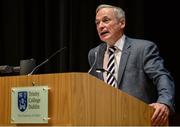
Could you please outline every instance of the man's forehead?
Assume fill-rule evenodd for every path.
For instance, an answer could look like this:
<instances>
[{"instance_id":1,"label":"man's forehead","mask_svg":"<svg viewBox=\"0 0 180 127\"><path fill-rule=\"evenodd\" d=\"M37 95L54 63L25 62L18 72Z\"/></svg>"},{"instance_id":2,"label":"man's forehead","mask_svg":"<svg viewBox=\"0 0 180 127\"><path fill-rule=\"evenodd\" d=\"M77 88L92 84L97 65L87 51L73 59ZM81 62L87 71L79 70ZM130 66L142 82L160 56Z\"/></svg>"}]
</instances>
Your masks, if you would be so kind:
<instances>
[{"instance_id":1,"label":"man's forehead","mask_svg":"<svg viewBox=\"0 0 180 127\"><path fill-rule=\"evenodd\" d=\"M113 8L103 8L99 10L96 15L96 18L111 17L114 16Z\"/></svg>"}]
</instances>

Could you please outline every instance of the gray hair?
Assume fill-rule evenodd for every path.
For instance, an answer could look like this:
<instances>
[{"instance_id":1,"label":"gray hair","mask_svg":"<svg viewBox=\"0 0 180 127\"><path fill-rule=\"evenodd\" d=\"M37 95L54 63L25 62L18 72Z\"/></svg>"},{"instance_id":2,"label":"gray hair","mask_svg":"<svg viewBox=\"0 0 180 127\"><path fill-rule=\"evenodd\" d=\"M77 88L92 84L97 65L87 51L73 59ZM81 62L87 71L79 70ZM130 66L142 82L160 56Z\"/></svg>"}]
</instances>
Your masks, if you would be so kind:
<instances>
[{"instance_id":1,"label":"gray hair","mask_svg":"<svg viewBox=\"0 0 180 127\"><path fill-rule=\"evenodd\" d=\"M113 8L113 10L115 14L118 19L123 18L125 18L125 13L122 8L115 6L104 4L99 5L96 9L96 15L100 9L105 8Z\"/></svg>"}]
</instances>

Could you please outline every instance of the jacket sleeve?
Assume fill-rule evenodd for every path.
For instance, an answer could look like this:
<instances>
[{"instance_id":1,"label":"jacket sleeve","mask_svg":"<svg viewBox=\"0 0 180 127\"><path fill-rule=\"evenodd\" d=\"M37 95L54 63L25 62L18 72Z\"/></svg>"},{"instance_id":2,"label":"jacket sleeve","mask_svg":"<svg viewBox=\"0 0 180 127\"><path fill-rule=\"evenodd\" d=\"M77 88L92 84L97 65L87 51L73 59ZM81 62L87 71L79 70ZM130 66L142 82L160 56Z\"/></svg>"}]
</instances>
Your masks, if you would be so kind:
<instances>
[{"instance_id":1,"label":"jacket sleeve","mask_svg":"<svg viewBox=\"0 0 180 127\"><path fill-rule=\"evenodd\" d=\"M91 49L88 54L88 61L90 66L92 66L94 59L94 55L93 57L94 52L93 54L94 50L95 49Z\"/></svg>"},{"instance_id":2,"label":"jacket sleeve","mask_svg":"<svg viewBox=\"0 0 180 127\"><path fill-rule=\"evenodd\" d=\"M149 43L149 44L145 46L143 53L143 58L144 58L143 62L144 66L144 70L148 77L152 80L154 85L156 86L158 94L158 97L157 102L160 103L166 104L170 108L171 112L174 112L174 105L175 85L173 79L170 74L165 68L164 66L164 62L162 58L160 57L159 52L157 46L153 43Z\"/></svg>"}]
</instances>

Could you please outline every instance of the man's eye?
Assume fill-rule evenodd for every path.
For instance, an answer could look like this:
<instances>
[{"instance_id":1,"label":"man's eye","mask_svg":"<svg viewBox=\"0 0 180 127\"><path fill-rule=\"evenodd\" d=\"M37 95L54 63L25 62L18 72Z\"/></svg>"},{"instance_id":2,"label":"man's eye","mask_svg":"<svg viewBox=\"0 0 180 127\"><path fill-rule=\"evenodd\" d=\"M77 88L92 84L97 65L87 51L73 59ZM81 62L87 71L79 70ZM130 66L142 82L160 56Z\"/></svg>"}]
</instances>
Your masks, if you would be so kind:
<instances>
[{"instance_id":1,"label":"man's eye","mask_svg":"<svg viewBox=\"0 0 180 127\"><path fill-rule=\"evenodd\" d=\"M103 22L109 22L111 20L109 19L104 19Z\"/></svg>"},{"instance_id":2,"label":"man's eye","mask_svg":"<svg viewBox=\"0 0 180 127\"><path fill-rule=\"evenodd\" d=\"M101 22L95 22L96 26L97 25Z\"/></svg>"}]
</instances>

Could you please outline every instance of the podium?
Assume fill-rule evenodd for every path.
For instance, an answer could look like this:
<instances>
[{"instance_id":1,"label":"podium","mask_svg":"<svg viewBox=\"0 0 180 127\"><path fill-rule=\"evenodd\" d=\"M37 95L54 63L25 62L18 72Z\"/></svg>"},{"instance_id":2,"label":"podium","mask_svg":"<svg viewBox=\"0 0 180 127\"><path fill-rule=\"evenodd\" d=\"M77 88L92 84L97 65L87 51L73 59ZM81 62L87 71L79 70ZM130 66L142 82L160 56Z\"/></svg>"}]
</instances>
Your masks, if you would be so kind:
<instances>
[{"instance_id":1,"label":"podium","mask_svg":"<svg viewBox=\"0 0 180 127\"><path fill-rule=\"evenodd\" d=\"M0 77L0 126L11 126L16 125L11 123L11 87L21 87L46 85L49 89L48 113L49 119L48 124L30 124L30 126L61 126L67 125L69 126L74 125L78 126L85 125L96 125L100 126L121 125L121 126L128 125L135 125L139 126L141 125L146 126L151 125L151 117L153 113L153 109L143 102L134 97L129 95L122 91L113 87L94 77L86 73L59 73L55 74L46 74L26 76L14 76Z\"/></svg>"}]
</instances>

